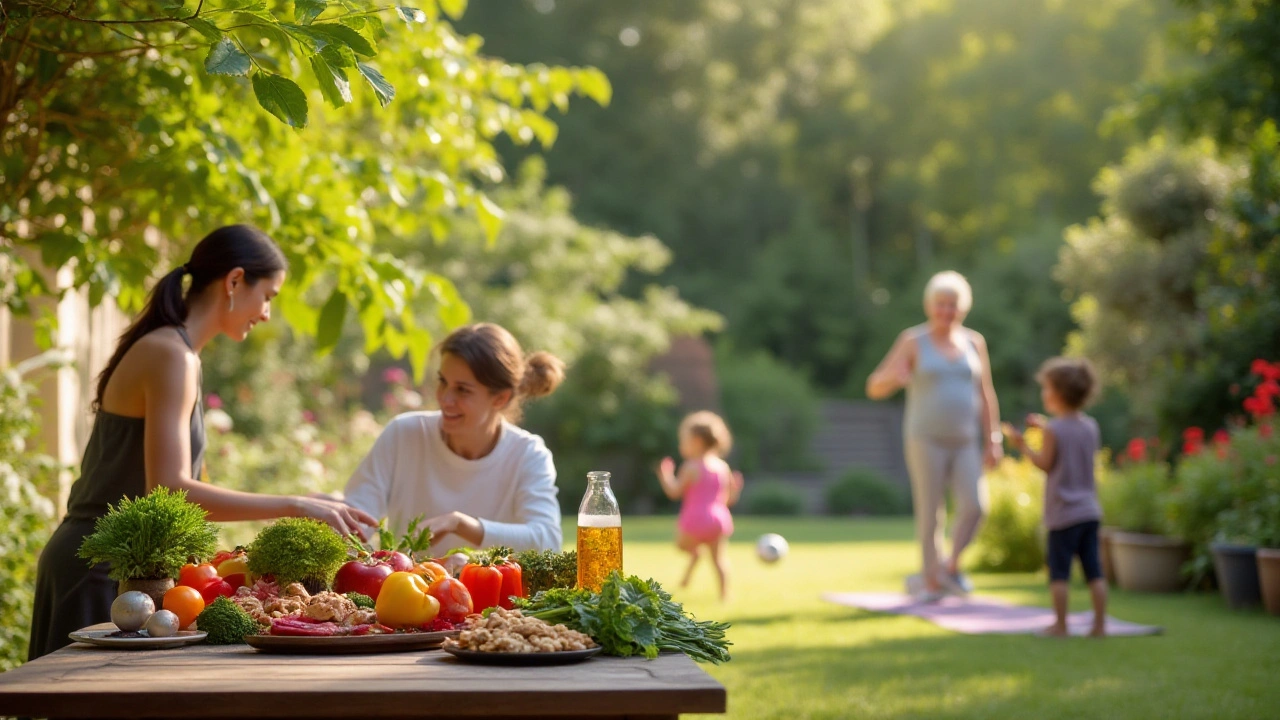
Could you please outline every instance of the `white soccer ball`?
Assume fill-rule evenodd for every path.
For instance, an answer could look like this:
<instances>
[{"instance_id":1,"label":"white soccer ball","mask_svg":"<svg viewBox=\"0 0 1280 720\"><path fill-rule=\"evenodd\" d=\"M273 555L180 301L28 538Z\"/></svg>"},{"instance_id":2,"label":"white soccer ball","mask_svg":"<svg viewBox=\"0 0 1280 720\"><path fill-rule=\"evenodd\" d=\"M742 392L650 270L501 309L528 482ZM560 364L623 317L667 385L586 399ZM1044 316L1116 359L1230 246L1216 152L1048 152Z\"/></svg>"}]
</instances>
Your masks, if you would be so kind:
<instances>
[{"instance_id":1,"label":"white soccer ball","mask_svg":"<svg viewBox=\"0 0 1280 720\"><path fill-rule=\"evenodd\" d=\"M774 533L768 533L763 535L758 539L756 548L758 557L765 563L774 563L780 560L786 556L789 550L788 542L781 535Z\"/></svg>"}]
</instances>

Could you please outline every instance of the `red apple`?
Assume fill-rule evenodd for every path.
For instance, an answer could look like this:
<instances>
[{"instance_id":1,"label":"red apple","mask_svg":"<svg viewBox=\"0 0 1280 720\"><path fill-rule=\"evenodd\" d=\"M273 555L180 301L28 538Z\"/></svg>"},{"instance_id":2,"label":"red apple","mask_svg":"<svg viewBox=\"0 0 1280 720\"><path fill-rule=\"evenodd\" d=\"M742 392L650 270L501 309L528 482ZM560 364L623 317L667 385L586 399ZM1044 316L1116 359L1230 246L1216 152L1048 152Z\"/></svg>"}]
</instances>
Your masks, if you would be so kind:
<instances>
[{"instance_id":1,"label":"red apple","mask_svg":"<svg viewBox=\"0 0 1280 720\"><path fill-rule=\"evenodd\" d=\"M413 560L407 555L397 551L379 550L372 553L373 558L380 561L386 562L392 567L393 571L402 572L410 571L414 566Z\"/></svg>"},{"instance_id":2,"label":"red apple","mask_svg":"<svg viewBox=\"0 0 1280 720\"><path fill-rule=\"evenodd\" d=\"M333 586L334 592L341 594L349 592L357 592L376 600L380 591L383 581L395 571L388 562L365 562L358 560L352 560L340 567L334 579Z\"/></svg>"}]
</instances>

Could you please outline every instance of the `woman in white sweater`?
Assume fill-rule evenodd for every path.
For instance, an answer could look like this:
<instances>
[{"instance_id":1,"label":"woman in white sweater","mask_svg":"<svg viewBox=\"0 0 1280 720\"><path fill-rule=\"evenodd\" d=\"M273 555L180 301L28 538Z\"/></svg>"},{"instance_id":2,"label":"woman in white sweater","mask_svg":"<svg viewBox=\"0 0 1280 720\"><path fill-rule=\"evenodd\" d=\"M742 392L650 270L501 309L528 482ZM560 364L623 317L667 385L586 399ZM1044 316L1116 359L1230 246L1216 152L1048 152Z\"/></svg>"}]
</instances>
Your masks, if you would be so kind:
<instances>
[{"instance_id":1,"label":"woman in white sweater","mask_svg":"<svg viewBox=\"0 0 1280 720\"><path fill-rule=\"evenodd\" d=\"M389 423L347 484L344 497L349 504L378 518L387 517L389 528L400 534L417 515L425 515L433 534L432 552L439 554L456 547L510 546L514 549L560 549L562 541L554 462L542 439L516 426L524 400L549 395L564 378L563 363L550 353L538 352L526 358L519 344L507 330L494 324L479 324L455 330L441 345L436 397L440 410L400 414Z\"/></svg>"}]
</instances>

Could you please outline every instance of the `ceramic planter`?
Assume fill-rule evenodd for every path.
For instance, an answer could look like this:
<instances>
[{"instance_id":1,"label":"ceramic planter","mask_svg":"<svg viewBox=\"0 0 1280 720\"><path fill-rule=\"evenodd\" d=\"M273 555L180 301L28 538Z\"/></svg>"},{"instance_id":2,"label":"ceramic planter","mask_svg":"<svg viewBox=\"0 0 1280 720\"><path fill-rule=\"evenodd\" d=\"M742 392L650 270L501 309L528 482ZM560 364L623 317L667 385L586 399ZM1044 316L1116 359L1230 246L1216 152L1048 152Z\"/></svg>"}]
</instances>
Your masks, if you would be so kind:
<instances>
[{"instance_id":1,"label":"ceramic planter","mask_svg":"<svg viewBox=\"0 0 1280 720\"><path fill-rule=\"evenodd\" d=\"M151 596L157 609L163 608L163 595L175 586L173 578L141 578L120 581L118 588L118 595L130 591L141 591Z\"/></svg>"},{"instance_id":2,"label":"ceramic planter","mask_svg":"<svg viewBox=\"0 0 1280 720\"><path fill-rule=\"evenodd\" d=\"M1210 544L1210 550L1213 557L1214 568L1221 592L1228 606L1233 609L1242 609L1259 606L1261 598L1255 546L1216 542Z\"/></svg>"},{"instance_id":3,"label":"ceramic planter","mask_svg":"<svg viewBox=\"0 0 1280 720\"><path fill-rule=\"evenodd\" d=\"M1270 548L1258 548L1256 555L1256 559L1261 593L1264 606L1271 615L1280 616L1280 549Z\"/></svg>"},{"instance_id":4,"label":"ceramic planter","mask_svg":"<svg viewBox=\"0 0 1280 720\"><path fill-rule=\"evenodd\" d=\"M1164 536L1116 531L1111 534L1111 545L1118 586L1123 590L1142 592L1174 592L1182 590L1185 586L1181 571L1182 565L1190 558L1190 547L1185 541Z\"/></svg>"}]
</instances>

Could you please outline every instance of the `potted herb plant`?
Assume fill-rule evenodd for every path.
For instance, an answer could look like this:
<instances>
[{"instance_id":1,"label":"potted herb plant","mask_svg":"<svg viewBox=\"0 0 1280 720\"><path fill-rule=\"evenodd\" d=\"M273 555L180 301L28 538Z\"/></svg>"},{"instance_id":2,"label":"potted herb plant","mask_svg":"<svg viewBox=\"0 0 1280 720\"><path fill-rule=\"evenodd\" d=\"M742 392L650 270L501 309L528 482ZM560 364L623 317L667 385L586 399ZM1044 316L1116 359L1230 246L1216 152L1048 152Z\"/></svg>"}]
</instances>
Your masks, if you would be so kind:
<instances>
[{"instance_id":1,"label":"potted herb plant","mask_svg":"<svg viewBox=\"0 0 1280 720\"><path fill-rule=\"evenodd\" d=\"M338 569L348 558L346 543L338 533L321 521L303 518L287 518L276 521L262 530L247 548L249 572L259 576L270 576L282 586L295 582L301 583L312 594L320 592L329 587Z\"/></svg>"},{"instance_id":2,"label":"potted herb plant","mask_svg":"<svg viewBox=\"0 0 1280 720\"><path fill-rule=\"evenodd\" d=\"M1118 467L1099 489L1108 524L1116 529L1110 533L1110 543L1118 587L1125 590L1147 592L1173 592L1183 588L1182 567L1190 555L1186 541L1167 535L1168 523L1165 505L1170 487L1169 469L1165 463L1147 460Z\"/></svg>"},{"instance_id":3,"label":"potted herb plant","mask_svg":"<svg viewBox=\"0 0 1280 720\"><path fill-rule=\"evenodd\" d=\"M84 539L78 555L95 565L103 562L110 564L109 577L118 581L120 594L135 589L153 597L157 608L161 606L164 593L172 588L182 566L192 558L205 558L216 550L218 531L216 526L207 520L205 509L187 501L185 492L159 487L150 493L135 499L125 498L95 522L94 532Z\"/></svg>"}]
</instances>

